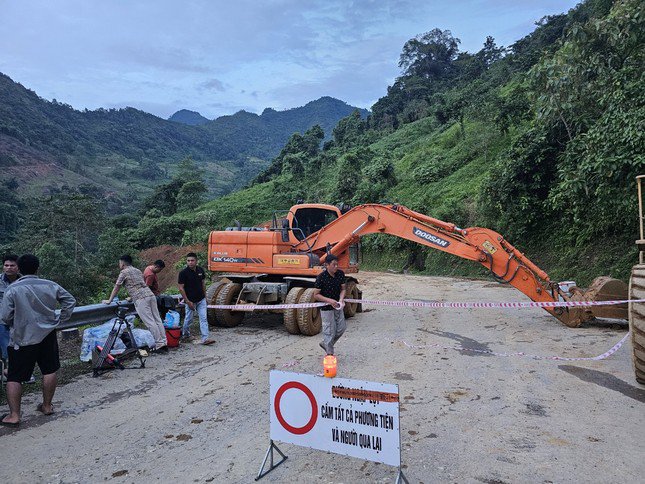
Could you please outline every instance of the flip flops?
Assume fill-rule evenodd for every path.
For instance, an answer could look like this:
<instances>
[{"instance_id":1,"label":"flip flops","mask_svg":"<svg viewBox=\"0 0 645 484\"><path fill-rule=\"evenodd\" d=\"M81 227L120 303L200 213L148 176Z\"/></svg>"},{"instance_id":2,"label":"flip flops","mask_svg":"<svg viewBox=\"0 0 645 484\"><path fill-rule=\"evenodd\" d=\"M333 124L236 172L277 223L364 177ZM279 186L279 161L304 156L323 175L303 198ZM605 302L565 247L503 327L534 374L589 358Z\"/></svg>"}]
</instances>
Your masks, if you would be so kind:
<instances>
[{"instance_id":1,"label":"flip flops","mask_svg":"<svg viewBox=\"0 0 645 484\"><path fill-rule=\"evenodd\" d=\"M43 404L42 403L37 406L36 410L44 415L48 416L53 414L55 413L53 405L52 406L52 410L49 412L45 412L43 408Z\"/></svg>"},{"instance_id":2,"label":"flip flops","mask_svg":"<svg viewBox=\"0 0 645 484\"><path fill-rule=\"evenodd\" d=\"M7 427L14 428L15 428L19 427L20 423L20 421L18 422L4 422L3 419L9 416L9 414L5 414L1 416L0 417L0 425Z\"/></svg>"}]
</instances>

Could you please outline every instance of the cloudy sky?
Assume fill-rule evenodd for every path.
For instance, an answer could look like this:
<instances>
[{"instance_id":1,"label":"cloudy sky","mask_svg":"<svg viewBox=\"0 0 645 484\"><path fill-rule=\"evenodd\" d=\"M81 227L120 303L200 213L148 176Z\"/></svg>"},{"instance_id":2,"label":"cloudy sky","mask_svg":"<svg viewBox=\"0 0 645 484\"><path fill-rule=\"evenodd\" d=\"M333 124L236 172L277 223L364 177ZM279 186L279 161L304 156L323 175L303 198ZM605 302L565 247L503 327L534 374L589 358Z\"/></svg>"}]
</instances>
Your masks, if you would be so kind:
<instances>
[{"instance_id":1,"label":"cloudy sky","mask_svg":"<svg viewBox=\"0 0 645 484\"><path fill-rule=\"evenodd\" d=\"M46 99L56 99L80 110L132 106L165 118L181 108L194 110L211 119L243 109L258 113L266 107L285 109L300 106L327 94L356 106L370 108L400 73L396 63L406 40L436 27L449 30L461 40L461 51L477 52L489 34L505 47L533 30L535 22L544 16L565 12L579 2L571 0L159 0L0 0L0 71Z\"/></svg>"}]
</instances>

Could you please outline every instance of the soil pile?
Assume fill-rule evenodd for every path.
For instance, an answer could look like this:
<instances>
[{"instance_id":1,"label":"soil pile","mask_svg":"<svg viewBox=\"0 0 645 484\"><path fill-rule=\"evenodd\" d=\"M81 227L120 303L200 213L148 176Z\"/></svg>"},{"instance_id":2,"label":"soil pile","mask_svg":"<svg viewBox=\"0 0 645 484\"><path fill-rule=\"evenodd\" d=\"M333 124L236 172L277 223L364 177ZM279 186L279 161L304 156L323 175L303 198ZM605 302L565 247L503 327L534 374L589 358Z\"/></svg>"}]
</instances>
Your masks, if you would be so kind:
<instances>
[{"instance_id":1,"label":"soil pile","mask_svg":"<svg viewBox=\"0 0 645 484\"><path fill-rule=\"evenodd\" d=\"M153 263L156 260L160 259L164 261L166 265L165 269L158 274L158 280L161 292L165 292L168 288L177 286L178 273L185 267L185 256L192 251L199 255L198 264L206 269L207 263L205 253L207 249L205 244L196 244L192 245L179 247L170 245L164 245L144 250L140 255L146 266Z\"/></svg>"}]
</instances>

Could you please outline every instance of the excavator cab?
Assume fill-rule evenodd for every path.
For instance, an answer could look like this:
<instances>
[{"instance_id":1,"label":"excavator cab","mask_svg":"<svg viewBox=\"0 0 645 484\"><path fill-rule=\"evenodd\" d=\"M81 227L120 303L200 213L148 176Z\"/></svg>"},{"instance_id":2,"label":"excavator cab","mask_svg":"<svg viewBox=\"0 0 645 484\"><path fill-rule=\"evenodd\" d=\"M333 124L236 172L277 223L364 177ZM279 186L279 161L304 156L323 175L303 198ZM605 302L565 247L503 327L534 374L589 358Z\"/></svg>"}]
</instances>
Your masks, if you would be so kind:
<instances>
[{"instance_id":1,"label":"excavator cab","mask_svg":"<svg viewBox=\"0 0 645 484\"><path fill-rule=\"evenodd\" d=\"M291 228L295 237L300 241L337 219L341 214L340 209L332 205L316 204L301 204L293 207L287 217L290 223Z\"/></svg>"}]
</instances>

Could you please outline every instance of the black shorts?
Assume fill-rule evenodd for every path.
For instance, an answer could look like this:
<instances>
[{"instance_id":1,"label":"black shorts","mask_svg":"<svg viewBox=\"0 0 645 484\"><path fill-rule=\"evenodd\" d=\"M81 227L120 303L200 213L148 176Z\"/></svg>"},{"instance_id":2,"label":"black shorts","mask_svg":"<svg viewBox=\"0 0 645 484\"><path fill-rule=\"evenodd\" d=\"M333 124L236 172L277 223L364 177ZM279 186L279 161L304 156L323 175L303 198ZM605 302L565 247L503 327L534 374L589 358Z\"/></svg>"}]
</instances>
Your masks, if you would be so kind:
<instances>
[{"instance_id":1,"label":"black shorts","mask_svg":"<svg viewBox=\"0 0 645 484\"><path fill-rule=\"evenodd\" d=\"M12 346L8 346L8 370L7 381L14 382L21 382L29 380L37 363L43 375L55 373L60 367L59 352L56 329L54 330L40 343L21 347L17 350Z\"/></svg>"}]
</instances>

